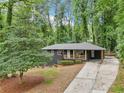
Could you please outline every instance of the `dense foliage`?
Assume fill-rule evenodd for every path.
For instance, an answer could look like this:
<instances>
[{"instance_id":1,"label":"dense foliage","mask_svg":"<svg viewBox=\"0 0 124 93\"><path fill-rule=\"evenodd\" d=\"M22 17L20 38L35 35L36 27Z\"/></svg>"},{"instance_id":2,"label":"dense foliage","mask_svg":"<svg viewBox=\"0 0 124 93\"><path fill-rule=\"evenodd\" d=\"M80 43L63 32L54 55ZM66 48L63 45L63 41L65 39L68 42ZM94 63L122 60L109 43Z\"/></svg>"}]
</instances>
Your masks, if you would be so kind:
<instances>
[{"instance_id":1,"label":"dense foliage","mask_svg":"<svg viewBox=\"0 0 124 93\"><path fill-rule=\"evenodd\" d=\"M117 13L115 17L116 23L117 21L117 26L116 31L118 35L118 41L117 39L118 45L117 50L118 48L118 54L122 61L123 59L124 61L124 10L123 12L124 8L124 1L122 0L118 0L118 4L117 2L118 6L118 10Z\"/></svg>"},{"instance_id":2,"label":"dense foliage","mask_svg":"<svg viewBox=\"0 0 124 93\"><path fill-rule=\"evenodd\" d=\"M117 52L119 56L123 61L124 59L124 23L124 1L122 0L8 0L4 1L1 1L0 4L0 52L1 52L0 56L1 60L0 59L1 65L1 76L3 72L8 73L10 71L16 73L14 72L19 71L23 70L18 68L17 64L23 65L24 70L30 68L30 65L35 66L33 65L37 65L44 64L44 62L48 62L48 60L50 56L48 54L48 59L45 58L47 58L45 54L45 53L40 52L40 49L45 46L57 43L81 42L85 41L87 42L91 42L99 45L105 47L108 51ZM4 68L8 68L12 70L8 70ZM4 65L5 67L2 66Z\"/></svg>"},{"instance_id":3,"label":"dense foliage","mask_svg":"<svg viewBox=\"0 0 124 93\"><path fill-rule=\"evenodd\" d=\"M51 56L48 52L44 52L40 49L42 48L44 44L43 40L43 36L39 28L37 28L37 24L31 20L29 19L32 15L30 13L32 10L31 6L29 6L33 4L25 5L24 3L20 3L17 8L18 8L19 12L15 10L14 13L16 17L13 17L13 21L11 24L13 25L8 24L1 30L0 35L1 36L0 41L0 53L1 51L0 58L0 76L3 77L7 77L8 74L14 74L17 72L21 73L20 74L20 77L22 80L23 72L25 72L29 69L35 67L41 66L50 62L52 54Z\"/></svg>"},{"instance_id":4,"label":"dense foliage","mask_svg":"<svg viewBox=\"0 0 124 93\"><path fill-rule=\"evenodd\" d=\"M1 46L0 49L1 54L0 55L0 76L5 76L12 73L13 74L17 72L18 70L20 73L20 75L24 74L22 73L33 67L37 66L42 66L43 64L47 64L50 60L51 59L51 55L47 53L42 52L41 50L42 44L42 40L39 35L35 30L25 30L19 27L17 28L9 28L9 30L4 31L0 33L0 34L4 36L4 39L1 41L0 46Z\"/></svg>"}]
</instances>

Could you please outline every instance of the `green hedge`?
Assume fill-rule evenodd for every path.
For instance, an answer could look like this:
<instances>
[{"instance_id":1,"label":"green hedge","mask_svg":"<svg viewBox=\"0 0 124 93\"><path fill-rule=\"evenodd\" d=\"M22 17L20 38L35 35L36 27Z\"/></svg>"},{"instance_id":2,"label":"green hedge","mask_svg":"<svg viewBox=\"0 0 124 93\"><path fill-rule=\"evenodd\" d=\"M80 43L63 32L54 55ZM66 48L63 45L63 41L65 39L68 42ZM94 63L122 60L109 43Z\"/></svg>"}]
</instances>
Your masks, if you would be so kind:
<instances>
[{"instance_id":1,"label":"green hedge","mask_svg":"<svg viewBox=\"0 0 124 93\"><path fill-rule=\"evenodd\" d=\"M82 60L61 60L60 63L62 65L71 65L78 64L82 64Z\"/></svg>"},{"instance_id":2,"label":"green hedge","mask_svg":"<svg viewBox=\"0 0 124 93\"><path fill-rule=\"evenodd\" d=\"M84 62L81 60L76 60L75 59L74 64L82 64Z\"/></svg>"},{"instance_id":3,"label":"green hedge","mask_svg":"<svg viewBox=\"0 0 124 93\"><path fill-rule=\"evenodd\" d=\"M61 60L60 63L62 65L74 65L74 61L72 60Z\"/></svg>"}]
</instances>

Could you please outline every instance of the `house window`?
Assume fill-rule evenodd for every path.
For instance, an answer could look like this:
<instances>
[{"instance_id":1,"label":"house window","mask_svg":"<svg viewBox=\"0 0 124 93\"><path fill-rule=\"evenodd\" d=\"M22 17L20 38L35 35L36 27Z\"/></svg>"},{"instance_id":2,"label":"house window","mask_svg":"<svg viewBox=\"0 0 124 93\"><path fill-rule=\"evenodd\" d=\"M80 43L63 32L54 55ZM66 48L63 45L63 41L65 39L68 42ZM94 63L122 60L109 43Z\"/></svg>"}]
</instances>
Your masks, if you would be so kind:
<instances>
[{"instance_id":1,"label":"house window","mask_svg":"<svg viewBox=\"0 0 124 93\"><path fill-rule=\"evenodd\" d=\"M81 50L80 55L84 55L85 53L86 52L82 51Z\"/></svg>"},{"instance_id":2,"label":"house window","mask_svg":"<svg viewBox=\"0 0 124 93\"><path fill-rule=\"evenodd\" d=\"M59 55L62 55L62 51L57 51L58 56Z\"/></svg>"},{"instance_id":3,"label":"house window","mask_svg":"<svg viewBox=\"0 0 124 93\"><path fill-rule=\"evenodd\" d=\"M76 50L75 52L75 56L76 58L80 58L83 59L85 55L85 52L81 50Z\"/></svg>"}]
</instances>

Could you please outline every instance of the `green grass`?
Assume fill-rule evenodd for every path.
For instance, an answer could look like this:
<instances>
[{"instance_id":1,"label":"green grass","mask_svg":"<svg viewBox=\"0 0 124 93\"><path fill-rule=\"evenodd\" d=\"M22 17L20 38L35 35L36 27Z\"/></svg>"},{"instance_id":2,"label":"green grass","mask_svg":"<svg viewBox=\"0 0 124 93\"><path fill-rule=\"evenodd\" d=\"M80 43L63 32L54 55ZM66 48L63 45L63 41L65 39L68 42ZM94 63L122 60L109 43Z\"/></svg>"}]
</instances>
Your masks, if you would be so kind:
<instances>
[{"instance_id":1,"label":"green grass","mask_svg":"<svg viewBox=\"0 0 124 93\"><path fill-rule=\"evenodd\" d=\"M123 86L119 86L121 85L117 86L113 87L113 88L112 92L117 93L124 93L124 89Z\"/></svg>"},{"instance_id":2,"label":"green grass","mask_svg":"<svg viewBox=\"0 0 124 93\"><path fill-rule=\"evenodd\" d=\"M110 92L108 93L124 93L124 65L122 64L120 64L119 72L117 78L115 82L110 90Z\"/></svg>"},{"instance_id":3,"label":"green grass","mask_svg":"<svg viewBox=\"0 0 124 93\"><path fill-rule=\"evenodd\" d=\"M55 68L46 68L48 69L44 69L41 73L41 74L44 78L45 79L44 83L49 84L53 83L54 79L57 78L57 77L59 73L59 71Z\"/></svg>"}]
</instances>

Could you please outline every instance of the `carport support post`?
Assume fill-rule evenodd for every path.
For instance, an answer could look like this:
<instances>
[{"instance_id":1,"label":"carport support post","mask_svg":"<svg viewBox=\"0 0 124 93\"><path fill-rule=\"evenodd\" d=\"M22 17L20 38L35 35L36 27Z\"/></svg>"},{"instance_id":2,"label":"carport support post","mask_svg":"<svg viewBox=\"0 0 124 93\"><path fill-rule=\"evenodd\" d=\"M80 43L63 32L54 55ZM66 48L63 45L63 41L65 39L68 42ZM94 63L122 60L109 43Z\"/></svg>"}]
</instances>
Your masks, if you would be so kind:
<instances>
[{"instance_id":1,"label":"carport support post","mask_svg":"<svg viewBox=\"0 0 124 93\"><path fill-rule=\"evenodd\" d=\"M101 54L101 62L103 62L104 56L104 51L102 49Z\"/></svg>"},{"instance_id":2,"label":"carport support post","mask_svg":"<svg viewBox=\"0 0 124 93\"><path fill-rule=\"evenodd\" d=\"M87 60L87 50L85 50L85 60Z\"/></svg>"},{"instance_id":3,"label":"carport support post","mask_svg":"<svg viewBox=\"0 0 124 93\"><path fill-rule=\"evenodd\" d=\"M75 50L73 50L73 59L75 59Z\"/></svg>"}]
</instances>

